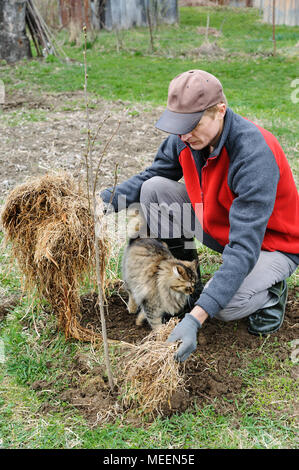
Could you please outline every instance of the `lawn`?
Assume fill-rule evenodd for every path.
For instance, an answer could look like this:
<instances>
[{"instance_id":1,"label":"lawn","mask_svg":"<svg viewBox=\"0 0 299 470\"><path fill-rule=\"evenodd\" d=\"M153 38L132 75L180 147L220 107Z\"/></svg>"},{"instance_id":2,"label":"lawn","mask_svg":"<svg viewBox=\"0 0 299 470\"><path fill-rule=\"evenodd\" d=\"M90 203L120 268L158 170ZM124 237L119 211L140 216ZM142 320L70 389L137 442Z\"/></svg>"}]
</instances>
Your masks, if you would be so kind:
<instances>
[{"instance_id":1,"label":"lawn","mask_svg":"<svg viewBox=\"0 0 299 470\"><path fill-rule=\"evenodd\" d=\"M227 376L242 382L242 387L227 397L216 396L191 407L184 412L167 417L158 417L153 421L130 413L92 426L78 409L61 398L61 394L70 386L68 375L80 353L89 358L91 363L103 365L103 357L90 345L66 340L57 330L55 317L44 302L24 296L0 321L0 447L7 448L76 448L131 449L254 448L296 448L296 402L298 367L291 359L292 345L289 341L282 345L278 335L271 341L259 339L256 347L245 348L240 359L236 341L232 341L231 353L237 360L237 366L227 364ZM118 37L112 32L103 31L97 35L89 35L87 44L88 88L90 96L100 96L106 100L127 102L129 107L137 103L143 107L144 113L150 108L165 105L169 81L177 74L192 68L201 68L215 74L222 81L229 104L235 111L261 124L277 136L287 155L297 183L299 179L298 146L298 105L292 84L298 77L298 39L299 27L276 27L277 54L273 57L272 27L262 23L257 10L221 8L186 8L180 9L180 25L158 26L154 36L154 51L150 51L149 32L143 28L120 32ZM82 38L78 37L78 43L69 43L67 31L58 33L58 40L71 60L65 64L52 55L44 60L35 58L10 66L1 62L0 75L9 94L20 91L29 91L43 98L43 93L63 93L82 90L84 81ZM9 263L9 248L2 248L0 259L0 298L18 294L22 288L19 268ZM23 122L45 121L48 113L43 109L33 109L22 115L0 109L0 123L4 126L21 126ZM219 256L207 249L199 248L205 278L210 277L221 261ZM222 32L220 36L209 36L211 54L203 54L198 49L204 44L205 36L197 32L206 25L208 14L210 19L210 27ZM288 281L294 297L298 301L299 278L298 271ZM208 370L213 374L217 371L217 356L205 358ZM49 386L37 387L41 380ZM239 328L233 324L232 332Z\"/></svg>"}]
</instances>

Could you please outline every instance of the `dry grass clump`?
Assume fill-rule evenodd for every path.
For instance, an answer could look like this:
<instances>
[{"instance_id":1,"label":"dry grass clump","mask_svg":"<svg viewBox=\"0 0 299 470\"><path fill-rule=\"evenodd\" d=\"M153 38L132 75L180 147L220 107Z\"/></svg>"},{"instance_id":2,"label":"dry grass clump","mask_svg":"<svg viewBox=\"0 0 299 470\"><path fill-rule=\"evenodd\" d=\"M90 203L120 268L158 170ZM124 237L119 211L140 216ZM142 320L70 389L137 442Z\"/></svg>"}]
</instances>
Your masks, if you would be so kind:
<instances>
[{"instance_id":1,"label":"dry grass clump","mask_svg":"<svg viewBox=\"0 0 299 470\"><path fill-rule=\"evenodd\" d=\"M167 343L166 341L170 333L179 320L174 318L157 330L152 332L138 345L130 349L129 353L125 355L121 370L122 378L121 390L124 406L134 408L138 407L141 412L145 414L150 414L162 411L166 407L171 408L171 399L174 393L184 388L184 377L182 366L174 358L174 354L177 348L177 343Z\"/></svg>"},{"instance_id":2,"label":"dry grass clump","mask_svg":"<svg viewBox=\"0 0 299 470\"><path fill-rule=\"evenodd\" d=\"M42 177L36 177L17 187L9 194L2 212L2 222L5 232L6 240L12 243L12 256L16 259L25 278L25 288L37 287L39 295L45 298L52 306L58 318L58 325L65 333L66 338L71 337L83 340L89 340L93 337L93 333L79 324L80 308L79 285L86 273L94 267L94 224L93 217L90 211L87 197L82 186L66 173L48 174ZM101 241L100 252L102 256L102 266L104 266L104 257L109 245L104 236Z\"/></svg>"}]
</instances>

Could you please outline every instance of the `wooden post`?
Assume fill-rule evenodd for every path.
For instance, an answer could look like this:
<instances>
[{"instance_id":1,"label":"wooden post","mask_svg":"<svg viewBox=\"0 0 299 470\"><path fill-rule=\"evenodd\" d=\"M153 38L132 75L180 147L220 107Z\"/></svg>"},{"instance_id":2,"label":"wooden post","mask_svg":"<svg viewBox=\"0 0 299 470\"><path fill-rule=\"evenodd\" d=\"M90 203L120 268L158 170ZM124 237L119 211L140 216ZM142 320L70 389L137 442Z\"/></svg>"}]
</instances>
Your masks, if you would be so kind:
<instances>
[{"instance_id":1,"label":"wooden post","mask_svg":"<svg viewBox=\"0 0 299 470\"><path fill-rule=\"evenodd\" d=\"M205 42L208 42L209 25L210 21L210 16L208 13L207 18L206 30L205 35Z\"/></svg>"},{"instance_id":2,"label":"wooden post","mask_svg":"<svg viewBox=\"0 0 299 470\"><path fill-rule=\"evenodd\" d=\"M273 49L273 56L277 55L276 54L276 45L275 28L275 16L276 4L276 0L273 0L272 18L272 31Z\"/></svg>"},{"instance_id":3,"label":"wooden post","mask_svg":"<svg viewBox=\"0 0 299 470\"><path fill-rule=\"evenodd\" d=\"M151 15L151 9L150 0L149 0L147 5L146 7L147 21L149 30L150 38L151 52L154 52L154 44L153 31Z\"/></svg>"}]
</instances>

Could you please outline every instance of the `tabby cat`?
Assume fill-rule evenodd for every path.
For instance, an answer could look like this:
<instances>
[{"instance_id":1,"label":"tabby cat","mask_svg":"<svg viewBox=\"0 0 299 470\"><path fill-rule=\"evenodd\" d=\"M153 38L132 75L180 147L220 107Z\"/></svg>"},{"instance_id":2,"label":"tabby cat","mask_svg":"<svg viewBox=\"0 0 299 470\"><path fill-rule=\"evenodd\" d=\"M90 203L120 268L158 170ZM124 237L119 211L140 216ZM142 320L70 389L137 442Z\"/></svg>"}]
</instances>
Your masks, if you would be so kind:
<instances>
[{"instance_id":1,"label":"tabby cat","mask_svg":"<svg viewBox=\"0 0 299 470\"><path fill-rule=\"evenodd\" d=\"M126 289L129 295L128 308L129 313L135 313L139 312L135 323L140 326L146 319L152 328L156 329L161 326L164 314L174 316L182 311L187 302L188 295L192 294L197 280L197 260L193 261L182 261L175 258L173 256L165 243L153 238L130 238L123 257L122 271ZM129 224L139 230L143 223L140 219L140 214L132 217Z\"/></svg>"}]
</instances>

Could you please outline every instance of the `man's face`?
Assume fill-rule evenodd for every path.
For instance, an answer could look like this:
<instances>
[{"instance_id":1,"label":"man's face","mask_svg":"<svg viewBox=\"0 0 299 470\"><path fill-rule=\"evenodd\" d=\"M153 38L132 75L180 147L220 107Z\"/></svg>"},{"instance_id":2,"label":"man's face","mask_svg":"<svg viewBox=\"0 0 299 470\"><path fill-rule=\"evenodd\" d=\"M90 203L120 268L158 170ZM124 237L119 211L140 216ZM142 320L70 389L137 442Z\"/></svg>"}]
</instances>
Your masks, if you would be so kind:
<instances>
[{"instance_id":1,"label":"man's face","mask_svg":"<svg viewBox=\"0 0 299 470\"><path fill-rule=\"evenodd\" d=\"M223 129L224 117L226 108L224 104L224 107L219 108L219 110L214 117L207 115L202 117L200 121L194 129L190 132L181 136L181 140L182 140L190 145L192 149L197 150L201 150L207 146L214 147Z\"/></svg>"}]
</instances>

